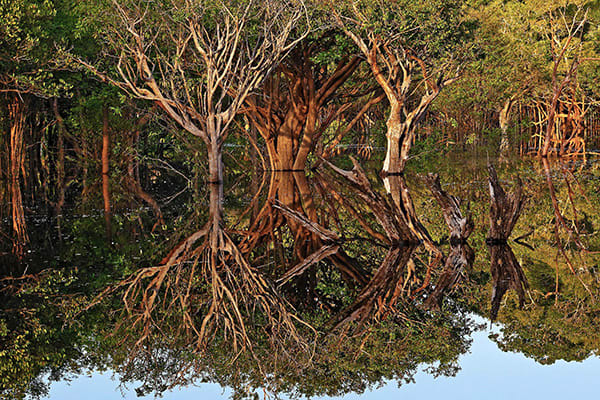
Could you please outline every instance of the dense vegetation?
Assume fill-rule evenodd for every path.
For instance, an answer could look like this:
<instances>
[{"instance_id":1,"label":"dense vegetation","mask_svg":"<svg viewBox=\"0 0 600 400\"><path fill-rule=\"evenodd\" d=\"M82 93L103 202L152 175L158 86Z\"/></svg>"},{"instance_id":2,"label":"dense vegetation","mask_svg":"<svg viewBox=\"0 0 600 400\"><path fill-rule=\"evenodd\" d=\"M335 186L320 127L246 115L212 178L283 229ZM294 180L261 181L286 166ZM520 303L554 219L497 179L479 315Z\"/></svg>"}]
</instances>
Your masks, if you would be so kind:
<instances>
[{"instance_id":1,"label":"dense vegetation","mask_svg":"<svg viewBox=\"0 0 600 400\"><path fill-rule=\"evenodd\" d=\"M518 351L542 363L584 359L600 351L598 296L599 168L592 157L600 144L600 5L599 1L435 0L265 0L0 0L0 385L0 397L44 396L49 382L91 369L118 371L123 381L141 383L137 393L160 393L177 386L208 379L234 388L235 396L253 397L259 388L298 396L337 395L361 391L390 379L409 382L423 363L435 374L454 375L458 357L469 349L473 313L502 321L502 334L494 338L503 350ZM484 158L499 163L499 180L478 163ZM442 183L424 174L438 170Z\"/></svg>"}]
</instances>

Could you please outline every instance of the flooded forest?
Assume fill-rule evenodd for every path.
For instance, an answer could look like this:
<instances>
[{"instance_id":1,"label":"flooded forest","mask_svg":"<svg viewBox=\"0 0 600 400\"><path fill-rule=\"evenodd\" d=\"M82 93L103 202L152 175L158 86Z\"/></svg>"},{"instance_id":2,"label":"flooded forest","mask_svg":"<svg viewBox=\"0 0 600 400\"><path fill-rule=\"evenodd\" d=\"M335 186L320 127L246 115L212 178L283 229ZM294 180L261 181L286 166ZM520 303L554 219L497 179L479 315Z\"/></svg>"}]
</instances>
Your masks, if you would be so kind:
<instances>
[{"instance_id":1,"label":"flooded forest","mask_svg":"<svg viewBox=\"0 0 600 400\"><path fill-rule=\"evenodd\" d=\"M457 390L467 382L473 390L455 398L485 398L486 386L467 370L469 357L511 357L529 363L526 372L573 369L581 379L571 387L598 396L598 363L600 352L600 1L592 0L0 0L0 399L89 398L102 384L113 399L197 394L195 398L265 399L382 398L404 396L405 390L424 390L440 380Z\"/></svg>"}]
</instances>

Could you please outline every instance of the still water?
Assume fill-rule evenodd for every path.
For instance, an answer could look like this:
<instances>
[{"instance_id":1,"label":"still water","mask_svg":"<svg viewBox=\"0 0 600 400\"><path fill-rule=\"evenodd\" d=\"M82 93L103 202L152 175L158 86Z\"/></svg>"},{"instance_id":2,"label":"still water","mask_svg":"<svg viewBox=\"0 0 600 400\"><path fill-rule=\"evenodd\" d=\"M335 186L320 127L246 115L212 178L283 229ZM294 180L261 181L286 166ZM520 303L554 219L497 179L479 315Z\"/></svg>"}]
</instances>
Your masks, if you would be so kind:
<instances>
[{"instance_id":1,"label":"still water","mask_svg":"<svg viewBox=\"0 0 600 400\"><path fill-rule=\"evenodd\" d=\"M441 397L451 400L484 398L494 400L530 398L558 399L567 396L586 398L594 398L600 389L598 374L600 367L600 359L592 356L583 362L572 362L558 361L550 366L543 366L519 353L509 353L500 351L497 345L488 338L489 330L474 333L470 352L460 357L461 369L455 377L434 377L421 370L415 377L415 383L406 384L399 388L396 382L386 382L381 386L360 394L352 393L339 397L319 397L323 399L340 398L348 399L435 398ZM49 399L63 399L78 398L83 392L88 400L155 398L151 396L137 397L132 389L136 387L135 382L125 387L119 387L118 377L107 374L94 374L90 377L77 377L74 381L57 383L52 386ZM178 389L163 394L162 398L168 400L191 399L226 399L231 397L232 391L215 384L206 383Z\"/></svg>"},{"instance_id":2,"label":"still water","mask_svg":"<svg viewBox=\"0 0 600 400\"><path fill-rule=\"evenodd\" d=\"M0 393L8 398L189 398L336 398L443 397L447 399L563 398L567 395L591 398L598 392L600 333L600 237L600 164L597 159L544 162L534 159L502 161L462 153L416 161L405 176L380 177L369 162L322 163L308 173L250 173L229 178L224 186L200 184L150 191L162 208L160 217L150 209L130 207L125 193L113 188L114 213L106 219L94 199L68 207L60 219L48 217L42 208L28 211L27 222L29 242L20 258L7 248L2 254Z\"/></svg>"}]
</instances>

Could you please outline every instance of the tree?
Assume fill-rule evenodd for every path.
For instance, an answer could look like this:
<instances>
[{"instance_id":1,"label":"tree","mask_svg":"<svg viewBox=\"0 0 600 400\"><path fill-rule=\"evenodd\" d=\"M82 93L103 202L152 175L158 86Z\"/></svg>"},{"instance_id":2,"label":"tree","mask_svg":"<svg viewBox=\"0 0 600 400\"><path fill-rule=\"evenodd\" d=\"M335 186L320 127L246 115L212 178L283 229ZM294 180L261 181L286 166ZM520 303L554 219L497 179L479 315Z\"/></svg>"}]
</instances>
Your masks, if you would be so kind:
<instances>
[{"instance_id":1,"label":"tree","mask_svg":"<svg viewBox=\"0 0 600 400\"><path fill-rule=\"evenodd\" d=\"M94 66L82 60L87 67L134 97L155 102L168 116L187 132L202 139L208 148L209 182L222 182L222 147L227 136L229 127L245 100L262 82L265 77L305 35L301 32L295 37L291 37L304 12L302 0L245 1L165 0L160 2L114 1L108 9L117 12L117 19L110 15L106 22L104 39L110 56L115 63L113 72L101 72Z\"/></svg>"},{"instance_id":2,"label":"tree","mask_svg":"<svg viewBox=\"0 0 600 400\"><path fill-rule=\"evenodd\" d=\"M334 12L338 26L353 40L365 57L374 77L385 93L390 107L387 123L387 146L383 169L383 174L397 174L402 172L408 159L411 147L415 139L416 129L432 103L444 87L454 82L459 75L447 76L450 68L449 59L452 55L452 49L461 39L464 33L460 18L460 2L443 0L417 4L410 1L352 1L344 2L340 12Z\"/></svg>"}]
</instances>

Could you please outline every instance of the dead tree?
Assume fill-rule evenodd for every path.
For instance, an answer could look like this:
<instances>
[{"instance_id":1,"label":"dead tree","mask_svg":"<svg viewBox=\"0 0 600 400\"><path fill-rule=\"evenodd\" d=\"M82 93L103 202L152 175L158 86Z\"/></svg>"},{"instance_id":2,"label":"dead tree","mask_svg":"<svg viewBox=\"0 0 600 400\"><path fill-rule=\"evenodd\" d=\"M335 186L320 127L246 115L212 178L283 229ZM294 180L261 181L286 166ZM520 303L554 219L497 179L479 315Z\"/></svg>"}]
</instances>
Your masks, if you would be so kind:
<instances>
[{"instance_id":1,"label":"dead tree","mask_svg":"<svg viewBox=\"0 0 600 400\"><path fill-rule=\"evenodd\" d=\"M462 201L461 199L445 192L442 188L437 174L429 174L425 180L434 197L442 209L445 221L450 231L450 239L451 243L458 243L465 242L473 231L474 225L469 208L469 204L466 205L467 212L464 216L461 209Z\"/></svg>"},{"instance_id":2,"label":"dead tree","mask_svg":"<svg viewBox=\"0 0 600 400\"><path fill-rule=\"evenodd\" d=\"M566 88L577 80L577 72L580 64L585 60L581 55L583 43L583 37L587 20L587 11L578 8L570 21L565 14L565 10L559 10L556 14L551 12L548 16L549 32L547 36L551 46L551 53L553 62L552 75L552 92L546 106L546 126L543 146L538 150L538 154L543 157L547 157L551 151L551 146L556 128L555 124L561 97ZM559 70L564 63L564 74ZM563 143L558 143L560 148ZM565 31L566 36L562 37Z\"/></svg>"},{"instance_id":3,"label":"dead tree","mask_svg":"<svg viewBox=\"0 0 600 400\"><path fill-rule=\"evenodd\" d=\"M500 184L494 167L489 163L488 168L489 172L490 210L489 222L490 226L486 242L489 246L491 259L490 265L493 287L491 305L491 317L492 321L496 319L502 298L508 289L513 289L517 292L521 307L524 302L525 292L528 288L528 282L521 266L514 255L507 241L522 211L525 204L521 181L517 178L517 186L513 193L507 194Z\"/></svg>"},{"instance_id":4,"label":"dead tree","mask_svg":"<svg viewBox=\"0 0 600 400\"><path fill-rule=\"evenodd\" d=\"M490 214L489 219L490 227L486 241L489 244L505 244L509 237L522 211L525 204L525 198L522 192L522 185L521 181L517 176L517 184L514 193L507 194L502 187L498 179L496 171L492 164L488 164L489 178L490 206Z\"/></svg>"},{"instance_id":5,"label":"dead tree","mask_svg":"<svg viewBox=\"0 0 600 400\"><path fill-rule=\"evenodd\" d=\"M426 64L426 60L410 49L397 44L402 40L397 34L392 33L383 35L366 27L369 23L357 8L353 7L353 15L344 15L334 14L338 25L356 45L366 59L373 75L385 94L390 105L386 136L387 140L386 155L382 171L384 175L402 173L408 160L411 147L414 142L416 134L416 128L425 115L432 103L438 96L443 88L458 79L458 74L448 78L443 71L436 76ZM415 98L415 92L419 87L423 89L419 98ZM359 32L364 29L368 30L364 35Z\"/></svg>"},{"instance_id":6,"label":"dead tree","mask_svg":"<svg viewBox=\"0 0 600 400\"><path fill-rule=\"evenodd\" d=\"M401 298L413 299L428 286L432 268L441 262L441 252L433 242L424 226L419 222L402 175L384 177L393 181L390 185L398 188L398 197L388 194L381 194L373 189L363 169L355 159L351 157L354 167L351 171L341 170L324 159L324 163L340 176L344 177L354 190L367 206L384 232L385 242L389 247L386 255L371 278L358 295L355 301L338 315L334 320L334 327L338 328L351 322L357 322L360 326L372 319L378 320L394 313L394 307ZM415 249L422 244L434 255L433 260L427 267L422 280L418 278L417 268L412 258Z\"/></svg>"},{"instance_id":7,"label":"dead tree","mask_svg":"<svg viewBox=\"0 0 600 400\"><path fill-rule=\"evenodd\" d=\"M437 250L428 233L418 219L411 201L405 194L409 191L401 175L389 178L397 178L398 193L402 193L405 197L395 197L387 194L383 195L373 189L364 171L356 159L351 157L354 167L351 171L346 171L336 167L324 159L325 164L349 182L361 199L366 203L384 231L390 244L394 245L401 244L419 244L423 243L433 250Z\"/></svg>"},{"instance_id":8,"label":"dead tree","mask_svg":"<svg viewBox=\"0 0 600 400\"><path fill-rule=\"evenodd\" d=\"M160 107L168 117L189 133L202 139L208 150L209 182L217 183L222 181L222 146L227 137L230 125L246 99L280 61L304 37L305 31L291 38L305 12L302 0L277 0L261 1L251 0L245 3L230 1L214 2L210 1L172 0L168 10L152 8L148 3L113 1L113 10L118 16L109 20L105 37L115 54L117 73L112 75L100 72L97 68L82 60L82 64L135 98L152 101Z\"/></svg>"},{"instance_id":9,"label":"dead tree","mask_svg":"<svg viewBox=\"0 0 600 400\"><path fill-rule=\"evenodd\" d=\"M490 246L490 252L491 262L490 266L493 287L492 292L490 319L495 322L501 303L502 299L506 292L511 289L517 293L520 307L524 306L525 297L525 293L529 288L528 281L521 266L515 256L511 248L508 244L498 244Z\"/></svg>"},{"instance_id":10,"label":"dead tree","mask_svg":"<svg viewBox=\"0 0 600 400\"><path fill-rule=\"evenodd\" d=\"M474 228L474 223L467 203L465 216L461 209L462 202L460 198L448 194L442 188L437 174L429 174L425 180L434 197L442 209L445 221L450 231L450 238L451 250L446 259L445 264L440 276L437 281L434 289L425 302L425 307L431 309L440 309L444 295L455 287L466 278L466 274L473 264L475 256L474 251L466 242Z\"/></svg>"}]
</instances>

